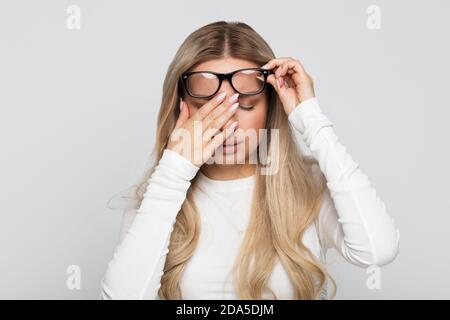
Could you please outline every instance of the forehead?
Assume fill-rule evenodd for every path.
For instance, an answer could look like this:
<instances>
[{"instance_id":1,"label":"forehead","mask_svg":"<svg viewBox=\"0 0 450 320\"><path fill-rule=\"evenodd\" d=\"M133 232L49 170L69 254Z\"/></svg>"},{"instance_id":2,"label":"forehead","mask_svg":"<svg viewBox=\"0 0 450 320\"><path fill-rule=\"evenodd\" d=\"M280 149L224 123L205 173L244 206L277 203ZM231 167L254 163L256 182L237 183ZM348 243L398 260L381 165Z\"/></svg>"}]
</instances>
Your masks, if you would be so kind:
<instances>
[{"instance_id":1,"label":"forehead","mask_svg":"<svg viewBox=\"0 0 450 320\"><path fill-rule=\"evenodd\" d=\"M239 69L254 67L259 67L259 65L251 61L236 58L226 57L228 58L223 58L205 61L200 63L190 70L193 71L212 71L220 73L227 73Z\"/></svg>"}]
</instances>

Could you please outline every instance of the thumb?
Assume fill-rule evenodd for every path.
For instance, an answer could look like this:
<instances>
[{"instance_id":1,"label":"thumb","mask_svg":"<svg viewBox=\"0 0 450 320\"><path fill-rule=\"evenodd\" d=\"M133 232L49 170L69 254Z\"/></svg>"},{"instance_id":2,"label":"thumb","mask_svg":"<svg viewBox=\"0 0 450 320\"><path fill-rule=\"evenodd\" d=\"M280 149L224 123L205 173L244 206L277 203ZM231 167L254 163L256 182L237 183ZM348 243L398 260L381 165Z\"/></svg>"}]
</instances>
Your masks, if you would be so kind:
<instances>
[{"instance_id":1,"label":"thumb","mask_svg":"<svg viewBox=\"0 0 450 320\"><path fill-rule=\"evenodd\" d=\"M269 83L273 86L279 98L283 105L286 103L286 87L284 86L280 88L278 84L278 80L283 78L281 78L277 79L274 74L272 74L268 76L267 81ZM279 80L282 81L284 80Z\"/></svg>"},{"instance_id":2,"label":"thumb","mask_svg":"<svg viewBox=\"0 0 450 320\"><path fill-rule=\"evenodd\" d=\"M188 119L189 117L189 112L187 104L180 98L179 106L180 108L180 112L176 123L175 126L177 128L181 127Z\"/></svg>"},{"instance_id":3,"label":"thumb","mask_svg":"<svg viewBox=\"0 0 450 320\"><path fill-rule=\"evenodd\" d=\"M281 92L281 90L278 85L277 80L274 74L272 74L268 76L267 81L269 83L270 83L277 93L280 94Z\"/></svg>"}]
</instances>

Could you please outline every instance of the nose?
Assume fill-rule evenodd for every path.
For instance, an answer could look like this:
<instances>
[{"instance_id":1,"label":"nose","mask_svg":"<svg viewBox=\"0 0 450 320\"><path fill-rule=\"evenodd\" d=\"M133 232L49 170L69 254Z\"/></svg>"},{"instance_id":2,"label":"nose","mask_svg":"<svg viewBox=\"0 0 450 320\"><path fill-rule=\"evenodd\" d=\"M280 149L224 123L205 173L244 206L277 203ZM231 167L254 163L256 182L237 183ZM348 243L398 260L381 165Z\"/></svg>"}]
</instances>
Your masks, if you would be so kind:
<instances>
[{"instance_id":1,"label":"nose","mask_svg":"<svg viewBox=\"0 0 450 320\"><path fill-rule=\"evenodd\" d=\"M226 95L227 99L228 99L237 92L232 87L227 79L224 79L218 92L225 92L228 94ZM222 129L226 128L228 125L235 121L236 121L236 114L238 113L234 113L230 118L228 122L220 129Z\"/></svg>"},{"instance_id":2,"label":"nose","mask_svg":"<svg viewBox=\"0 0 450 320\"><path fill-rule=\"evenodd\" d=\"M225 79L223 80L218 92L227 92L227 97L231 97L233 94L237 93L232 87L228 80L229 79Z\"/></svg>"}]
</instances>

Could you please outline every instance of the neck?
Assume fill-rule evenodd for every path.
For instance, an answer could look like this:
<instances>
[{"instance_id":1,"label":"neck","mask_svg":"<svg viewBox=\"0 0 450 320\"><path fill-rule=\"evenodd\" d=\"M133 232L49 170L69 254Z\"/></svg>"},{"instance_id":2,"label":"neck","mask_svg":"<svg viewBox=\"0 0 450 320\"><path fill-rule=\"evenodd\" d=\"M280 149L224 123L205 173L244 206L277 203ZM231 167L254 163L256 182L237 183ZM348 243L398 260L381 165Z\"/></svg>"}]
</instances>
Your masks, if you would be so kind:
<instances>
[{"instance_id":1,"label":"neck","mask_svg":"<svg viewBox=\"0 0 450 320\"><path fill-rule=\"evenodd\" d=\"M216 180L229 180L243 178L248 177L256 173L256 164L239 164L227 165L213 164L209 165L205 163L201 168L201 172L209 178Z\"/></svg>"}]
</instances>

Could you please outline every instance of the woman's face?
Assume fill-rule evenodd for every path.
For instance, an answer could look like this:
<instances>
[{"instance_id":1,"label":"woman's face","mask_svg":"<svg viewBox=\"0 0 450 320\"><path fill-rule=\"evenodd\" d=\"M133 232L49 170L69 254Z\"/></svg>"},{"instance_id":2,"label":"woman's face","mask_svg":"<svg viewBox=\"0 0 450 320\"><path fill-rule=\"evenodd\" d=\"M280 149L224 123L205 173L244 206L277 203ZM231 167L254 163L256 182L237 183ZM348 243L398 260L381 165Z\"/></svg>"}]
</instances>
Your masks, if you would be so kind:
<instances>
[{"instance_id":1,"label":"woman's face","mask_svg":"<svg viewBox=\"0 0 450 320\"><path fill-rule=\"evenodd\" d=\"M266 84L266 89L262 92L256 95L250 96L239 96L238 100L239 104L239 108L227 124L237 121L239 122L234 134L225 141L225 144L232 144L237 142L237 145L219 147L216 151L222 151L222 163L228 164L241 163L248 160L250 155L254 153L263 135L260 129L265 129L268 106L267 88L271 85ZM261 67L253 62L245 60L233 58L224 58L202 62L189 71L212 71L220 73L228 73L238 69L257 67ZM186 94L183 99L188 104L189 114L191 116L210 99L194 98ZM224 79L218 92L227 91L226 99L232 96L235 92L228 81ZM219 161L216 154L215 164Z\"/></svg>"}]
</instances>

